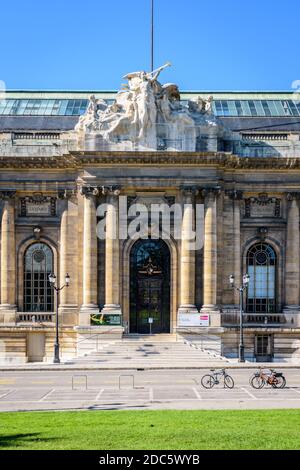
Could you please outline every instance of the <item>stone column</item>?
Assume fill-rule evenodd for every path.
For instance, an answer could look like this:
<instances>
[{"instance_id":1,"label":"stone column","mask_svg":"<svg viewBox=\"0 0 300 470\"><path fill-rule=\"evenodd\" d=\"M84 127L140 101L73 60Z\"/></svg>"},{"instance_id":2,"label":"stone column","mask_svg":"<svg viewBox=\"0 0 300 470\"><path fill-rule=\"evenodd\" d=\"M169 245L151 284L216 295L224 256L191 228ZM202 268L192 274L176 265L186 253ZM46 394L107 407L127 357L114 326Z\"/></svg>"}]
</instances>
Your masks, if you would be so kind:
<instances>
[{"instance_id":1,"label":"stone column","mask_svg":"<svg viewBox=\"0 0 300 470\"><path fill-rule=\"evenodd\" d=\"M65 275L68 273L71 279L70 283L70 287L63 289L60 293L59 313L62 320L62 324L75 326L77 323L77 313L78 309L77 298L77 261L77 238L76 221L78 217L78 213L74 192L67 190L63 192L60 192L58 197L62 200L62 208L60 230L60 272L59 281L62 286L65 282Z\"/></svg>"},{"instance_id":2,"label":"stone column","mask_svg":"<svg viewBox=\"0 0 300 470\"><path fill-rule=\"evenodd\" d=\"M104 188L103 192L107 194L106 230L105 249L105 305L101 312L103 314L121 315L120 296L120 255L119 246L120 242L119 237L119 202L120 188Z\"/></svg>"},{"instance_id":3,"label":"stone column","mask_svg":"<svg viewBox=\"0 0 300 470\"><path fill-rule=\"evenodd\" d=\"M205 197L204 236L204 264L203 268L204 282L204 288L203 297L204 303L202 310L206 312L215 312L219 310L216 304L217 302L217 196L219 193L219 189L211 188L203 190L203 196Z\"/></svg>"},{"instance_id":4,"label":"stone column","mask_svg":"<svg viewBox=\"0 0 300 470\"><path fill-rule=\"evenodd\" d=\"M241 241L240 220L241 208L240 206L243 195L242 191L232 190L228 192L228 194L232 201L233 207L233 269L232 273L235 278L235 283L237 286L241 286L242 277L241 270L242 272L241 263ZM239 292L234 288L234 305L239 309ZM227 281L229 285L229 279L226 279Z\"/></svg>"},{"instance_id":5,"label":"stone column","mask_svg":"<svg viewBox=\"0 0 300 470\"><path fill-rule=\"evenodd\" d=\"M0 193L0 197L3 201L3 208L1 226L1 307L0 305L2 321L5 323L15 323L16 319L16 252L15 229L15 192L11 191L4 191Z\"/></svg>"},{"instance_id":6,"label":"stone column","mask_svg":"<svg viewBox=\"0 0 300 470\"><path fill-rule=\"evenodd\" d=\"M180 275L180 302L179 313L199 313L195 305L195 249L192 248L195 241L192 233L195 228L195 213L194 200L196 192L193 188L187 188L182 191L183 195L183 215L181 231Z\"/></svg>"},{"instance_id":7,"label":"stone column","mask_svg":"<svg viewBox=\"0 0 300 470\"><path fill-rule=\"evenodd\" d=\"M81 193L84 197L84 216L83 239L83 304L80 311L80 317L79 322L81 326L90 325L90 315L99 313L97 294L97 254L96 211L96 200L95 202L96 193L94 188L86 187L81 188Z\"/></svg>"},{"instance_id":8,"label":"stone column","mask_svg":"<svg viewBox=\"0 0 300 470\"><path fill-rule=\"evenodd\" d=\"M299 245L300 241L299 236L299 205L298 200L300 197L300 193L290 193L287 195L288 205L287 225L286 244L286 255L285 278L285 299L286 307L284 308L295 310L299 310L299 283L300 279L299 274L299 266L300 260Z\"/></svg>"}]
</instances>

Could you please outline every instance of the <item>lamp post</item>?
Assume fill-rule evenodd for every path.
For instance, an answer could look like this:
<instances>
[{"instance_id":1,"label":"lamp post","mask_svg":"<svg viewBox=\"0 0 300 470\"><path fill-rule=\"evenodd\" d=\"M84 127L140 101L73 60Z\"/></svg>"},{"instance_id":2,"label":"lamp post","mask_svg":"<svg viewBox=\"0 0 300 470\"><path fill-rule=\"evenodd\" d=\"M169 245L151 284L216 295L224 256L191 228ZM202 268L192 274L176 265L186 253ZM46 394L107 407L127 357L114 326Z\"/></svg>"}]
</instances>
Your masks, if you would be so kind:
<instances>
[{"instance_id":1,"label":"lamp post","mask_svg":"<svg viewBox=\"0 0 300 470\"><path fill-rule=\"evenodd\" d=\"M240 332L239 353L239 362L245 362L244 347L243 326L243 295L244 291L248 286L250 280L250 276L248 274L244 274L243 277L243 282L241 286L239 286L239 287L235 285L235 280L234 275L229 276L229 280L231 287L236 289L239 291L240 321Z\"/></svg>"},{"instance_id":2,"label":"lamp post","mask_svg":"<svg viewBox=\"0 0 300 470\"><path fill-rule=\"evenodd\" d=\"M59 321L58 314L59 296L59 292L66 287L69 287L70 283L70 277L68 273L66 274L65 279L65 284L59 288L56 284L56 276L53 272L52 274L50 274L48 278L50 284L52 288L56 293L56 332L54 348L54 363L60 363L60 359L59 348L60 350L59 341Z\"/></svg>"}]
</instances>

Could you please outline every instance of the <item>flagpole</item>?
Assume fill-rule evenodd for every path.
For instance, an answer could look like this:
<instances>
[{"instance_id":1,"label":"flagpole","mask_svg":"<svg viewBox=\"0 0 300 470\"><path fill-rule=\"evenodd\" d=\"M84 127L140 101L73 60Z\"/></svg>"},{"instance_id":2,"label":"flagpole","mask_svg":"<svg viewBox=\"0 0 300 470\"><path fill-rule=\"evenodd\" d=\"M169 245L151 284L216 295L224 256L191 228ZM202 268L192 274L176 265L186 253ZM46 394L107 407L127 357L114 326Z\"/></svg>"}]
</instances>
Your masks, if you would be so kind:
<instances>
[{"instance_id":1,"label":"flagpole","mask_svg":"<svg viewBox=\"0 0 300 470\"><path fill-rule=\"evenodd\" d=\"M151 71L155 70L154 69L154 0L151 0Z\"/></svg>"}]
</instances>

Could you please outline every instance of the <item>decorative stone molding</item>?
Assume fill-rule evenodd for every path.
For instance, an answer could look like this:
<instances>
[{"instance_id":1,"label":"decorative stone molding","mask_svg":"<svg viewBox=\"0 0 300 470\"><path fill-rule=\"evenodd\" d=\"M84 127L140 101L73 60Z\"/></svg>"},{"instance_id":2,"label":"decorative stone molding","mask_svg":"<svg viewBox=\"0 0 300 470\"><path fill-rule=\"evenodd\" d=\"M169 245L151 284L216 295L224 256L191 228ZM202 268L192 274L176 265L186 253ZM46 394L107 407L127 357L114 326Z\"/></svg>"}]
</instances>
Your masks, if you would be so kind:
<instances>
[{"instance_id":1,"label":"decorative stone molding","mask_svg":"<svg viewBox=\"0 0 300 470\"><path fill-rule=\"evenodd\" d=\"M288 192L286 196L288 201L296 200L300 200L300 192Z\"/></svg>"},{"instance_id":2,"label":"decorative stone molding","mask_svg":"<svg viewBox=\"0 0 300 470\"><path fill-rule=\"evenodd\" d=\"M100 193L98 187L94 186L84 186L80 187L80 194L85 197L88 198L92 198L98 196Z\"/></svg>"},{"instance_id":3,"label":"decorative stone molding","mask_svg":"<svg viewBox=\"0 0 300 470\"><path fill-rule=\"evenodd\" d=\"M144 166L157 166L157 165L174 167L189 166L202 167L214 165L220 168L227 169L262 169L275 170L300 169L300 158L288 158L268 157L263 158L255 157L241 157L220 152L152 152L126 152L107 152L71 151L70 153L57 157L58 156L44 158L40 157L0 157L0 168L3 169L55 169L73 169L78 170L92 165L97 167L114 166L129 166L133 165Z\"/></svg>"},{"instance_id":4,"label":"decorative stone molding","mask_svg":"<svg viewBox=\"0 0 300 470\"><path fill-rule=\"evenodd\" d=\"M114 196L118 197L121 193L121 187L119 186L110 186L108 187L102 186L101 189L103 195Z\"/></svg>"},{"instance_id":5,"label":"decorative stone molding","mask_svg":"<svg viewBox=\"0 0 300 470\"><path fill-rule=\"evenodd\" d=\"M121 191L121 187L119 186L111 186L107 187L103 186L81 186L80 189L80 194L88 198L90 197L93 198L99 197L101 195L111 197L117 197L120 195Z\"/></svg>"},{"instance_id":6,"label":"decorative stone molding","mask_svg":"<svg viewBox=\"0 0 300 470\"><path fill-rule=\"evenodd\" d=\"M33 230L33 234L36 240L39 240L41 236L42 230L43 229L39 226L35 226Z\"/></svg>"},{"instance_id":7,"label":"decorative stone molding","mask_svg":"<svg viewBox=\"0 0 300 470\"><path fill-rule=\"evenodd\" d=\"M16 194L16 191L8 191L10 190L6 191L6 190L4 191L0 191L0 200L9 200L14 198Z\"/></svg>"},{"instance_id":8,"label":"decorative stone molding","mask_svg":"<svg viewBox=\"0 0 300 470\"><path fill-rule=\"evenodd\" d=\"M45 196L41 193L36 193L31 196L20 198L20 216L23 217L31 216L35 217L44 216L56 216L56 198L49 196Z\"/></svg>"},{"instance_id":9,"label":"decorative stone molding","mask_svg":"<svg viewBox=\"0 0 300 470\"><path fill-rule=\"evenodd\" d=\"M257 197L253 197L245 199L245 218L256 217L270 217L279 218L281 211L281 199L274 197L270 197L265 193L260 193Z\"/></svg>"},{"instance_id":10,"label":"decorative stone molding","mask_svg":"<svg viewBox=\"0 0 300 470\"><path fill-rule=\"evenodd\" d=\"M268 228L266 227L259 227L257 230L258 235L261 240L265 240L267 236L268 232Z\"/></svg>"}]
</instances>

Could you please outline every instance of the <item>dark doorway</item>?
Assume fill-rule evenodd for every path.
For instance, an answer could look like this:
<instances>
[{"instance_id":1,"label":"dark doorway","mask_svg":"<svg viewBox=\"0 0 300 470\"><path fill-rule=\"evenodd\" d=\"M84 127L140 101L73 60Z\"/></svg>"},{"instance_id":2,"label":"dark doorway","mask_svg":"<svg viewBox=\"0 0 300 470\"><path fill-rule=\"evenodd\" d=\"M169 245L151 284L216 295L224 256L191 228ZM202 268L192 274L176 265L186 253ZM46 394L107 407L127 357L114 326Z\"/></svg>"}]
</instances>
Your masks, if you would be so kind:
<instances>
[{"instance_id":1,"label":"dark doorway","mask_svg":"<svg viewBox=\"0 0 300 470\"><path fill-rule=\"evenodd\" d=\"M170 333L170 252L166 243L162 240L149 240L138 240L132 248L130 258L130 332L143 334L154 333ZM149 319L152 319L153 323L149 323Z\"/></svg>"}]
</instances>

